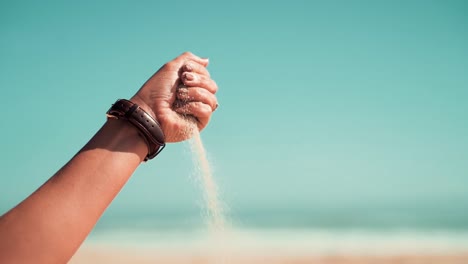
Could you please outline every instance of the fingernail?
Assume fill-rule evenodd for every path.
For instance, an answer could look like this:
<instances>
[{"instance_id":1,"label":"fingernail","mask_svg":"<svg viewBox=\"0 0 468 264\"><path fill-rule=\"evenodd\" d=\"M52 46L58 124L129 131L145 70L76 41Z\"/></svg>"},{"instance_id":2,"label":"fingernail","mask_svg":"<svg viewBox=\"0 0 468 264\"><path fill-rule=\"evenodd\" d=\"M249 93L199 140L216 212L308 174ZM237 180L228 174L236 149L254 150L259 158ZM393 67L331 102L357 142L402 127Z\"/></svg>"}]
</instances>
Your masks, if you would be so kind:
<instances>
[{"instance_id":1,"label":"fingernail","mask_svg":"<svg viewBox=\"0 0 468 264\"><path fill-rule=\"evenodd\" d=\"M194 75L190 73L185 73L184 77L185 79L190 81L193 80L194 80Z\"/></svg>"}]
</instances>

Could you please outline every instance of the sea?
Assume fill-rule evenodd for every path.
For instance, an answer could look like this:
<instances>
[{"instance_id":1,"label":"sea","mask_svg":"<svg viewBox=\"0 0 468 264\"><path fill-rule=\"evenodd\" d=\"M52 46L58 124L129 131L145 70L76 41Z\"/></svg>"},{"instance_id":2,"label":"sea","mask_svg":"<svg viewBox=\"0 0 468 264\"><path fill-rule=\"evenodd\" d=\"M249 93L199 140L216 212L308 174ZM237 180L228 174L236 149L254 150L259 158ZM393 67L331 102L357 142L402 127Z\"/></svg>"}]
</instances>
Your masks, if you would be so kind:
<instances>
[{"instance_id":1,"label":"sea","mask_svg":"<svg viewBox=\"0 0 468 264\"><path fill-rule=\"evenodd\" d=\"M335 254L359 255L366 254L449 254L468 253L468 211L459 208L463 206L454 206L450 208L365 208L361 207L332 209L328 208L316 209L307 208L273 209L255 208L228 212L228 226L223 233L213 236L213 231L206 226L207 219L202 210L175 210L115 213L104 215L86 241L90 245L98 245L119 247L158 248L165 251L170 250L179 251L180 249L198 251L219 246L227 247L244 252L275 252L279 254Z\"/></svg>"}]
</instances>

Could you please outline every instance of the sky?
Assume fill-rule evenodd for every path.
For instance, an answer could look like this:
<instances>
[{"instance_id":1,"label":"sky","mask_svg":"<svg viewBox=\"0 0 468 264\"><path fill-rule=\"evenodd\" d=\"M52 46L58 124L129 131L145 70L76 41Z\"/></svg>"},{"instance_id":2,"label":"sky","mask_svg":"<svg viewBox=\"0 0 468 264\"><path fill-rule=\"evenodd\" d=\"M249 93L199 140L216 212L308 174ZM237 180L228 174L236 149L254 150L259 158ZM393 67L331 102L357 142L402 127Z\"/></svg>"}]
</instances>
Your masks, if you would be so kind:
<instances>
[{"instance_id":1,"label":"sky","mask_svg":"<svg viewBox=\"0 0 468 264\"><path fill-rule=\"evenodd\" d=\"M280 210L304 211L320 209L344 210L348 208L421 208L436 210L468 211L468 5L465 1L91 1L0 1L0 85L3 109L0 143L0 213L5 212L26 197L56 172L89 140L105 121L105 112L117 98L130 98L159 67L187 50L210 59L209 71L219 87L217 95L220 106L202 135L223 199L233 212ZM109 208L109 214L116 213L194 209L201 201L201 193L194 180L191 156L186 143L171 144L155 159L141 166Z\"/></svg>"}]
</instances>

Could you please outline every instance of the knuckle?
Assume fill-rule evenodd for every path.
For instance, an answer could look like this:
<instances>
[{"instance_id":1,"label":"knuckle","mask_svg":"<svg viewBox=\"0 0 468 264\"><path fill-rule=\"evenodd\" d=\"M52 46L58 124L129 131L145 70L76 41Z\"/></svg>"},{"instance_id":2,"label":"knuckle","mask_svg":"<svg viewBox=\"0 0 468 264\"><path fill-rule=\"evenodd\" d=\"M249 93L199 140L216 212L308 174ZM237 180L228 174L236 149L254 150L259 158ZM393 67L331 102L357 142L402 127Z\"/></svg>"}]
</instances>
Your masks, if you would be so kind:
<instances>
[{"instance_id":1,"label":"knuckle","mask_svg":"<svg viewBox=\"0 0 468 264\"><path fill-rule=\"evenodd\" d=\"M218 90L219 89L217 83L213 80L211 78L212 85L213 93L216 93Z\"/></svg>"},{"instance_id":2,"label":"knuckle","mask_svg":"<svg viewBox=\"0 0 468 264\"><path fill-rule=\"evenodd\" d=\"M186 62L184 65L184 70L188 72L194 71L193 70L194 68L192 63L190 62Z\"/></svg>"},{"instance_id":3,"label":"knuckle","mask_svg":"<svg viewBox=\"0 0 468 264\"><path fill-rule=\"evenodd\" d=\"M189 57L193 56L193 52L192 54L190 51L186 51L180 56Z\"/></svg>"}]
</instances>

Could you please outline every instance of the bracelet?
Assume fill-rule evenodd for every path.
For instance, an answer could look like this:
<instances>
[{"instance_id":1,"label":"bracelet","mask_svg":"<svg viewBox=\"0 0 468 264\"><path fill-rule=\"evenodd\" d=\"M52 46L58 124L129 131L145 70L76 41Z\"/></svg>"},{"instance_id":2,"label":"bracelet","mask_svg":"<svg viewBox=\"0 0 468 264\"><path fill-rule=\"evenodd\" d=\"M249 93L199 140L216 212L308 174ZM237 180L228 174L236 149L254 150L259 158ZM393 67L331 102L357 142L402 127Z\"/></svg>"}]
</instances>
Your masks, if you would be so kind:
<instances>
[{"instance_id":1,"label":"bracelet","mask_svg":"<svg viewBox=\"0 0 468 264\"><path fill-rule=\"evenodd\" d=\"M125 120L129 122L138 129L139 133L143 138L146 142L148 147L148 153L144 160L145 161L149 160L153 158L157 155L164 149L165 145L165 137L160 125L153 117L136 104L128 100L120 99L116 101L106 113L108 118L118 119Z\"/></svg>"}]
</instances>

